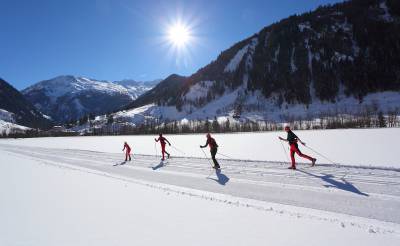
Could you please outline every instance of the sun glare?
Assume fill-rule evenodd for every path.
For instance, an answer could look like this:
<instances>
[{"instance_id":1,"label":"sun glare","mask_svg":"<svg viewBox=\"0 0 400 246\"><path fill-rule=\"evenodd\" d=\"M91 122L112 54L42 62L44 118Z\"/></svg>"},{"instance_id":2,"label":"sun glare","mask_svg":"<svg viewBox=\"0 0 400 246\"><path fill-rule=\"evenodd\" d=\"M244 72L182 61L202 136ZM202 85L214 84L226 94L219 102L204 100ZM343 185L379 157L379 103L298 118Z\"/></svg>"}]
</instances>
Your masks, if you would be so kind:
<instances>
[{"instance_id":1,"label":"sun glare","mask_svg":"<svg viewBox=\"0 0 400 246\"><path fill-rule=\"evenodd\" d=\"M199 43L199 37L197 33L199 20L194 18L184 18L178 14L173 17L172 15L168 20L162 22L162 30L163 30L161 38L159 40L161 45L167 49L166 57L174 61L176 67L181 68L187 67L191 63L194 50Z\"/></svg>"},{"instance_id":2,"label":"sun glare","mask_svg":"<svg viewBox=\"0 0 400 246\"><path fill-rule=\"evenodd\" d=\"M190 38L190 32L187 27L181 24L175 24L169 28L168 33L168 40L174 45L178 47L182 47L184 46L189 42Z\"/></svg>"}]
</instances>

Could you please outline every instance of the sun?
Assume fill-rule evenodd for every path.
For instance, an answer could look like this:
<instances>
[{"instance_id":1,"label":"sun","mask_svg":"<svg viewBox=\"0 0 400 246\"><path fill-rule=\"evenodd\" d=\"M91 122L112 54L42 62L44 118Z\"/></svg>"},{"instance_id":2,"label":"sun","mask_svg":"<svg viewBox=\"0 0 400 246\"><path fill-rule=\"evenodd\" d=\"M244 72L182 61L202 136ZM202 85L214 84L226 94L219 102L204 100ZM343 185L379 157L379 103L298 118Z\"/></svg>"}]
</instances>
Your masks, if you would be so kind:
<instances>
[{"instance_id":1,"label":"sun","mask_svg":"<svg viewBox=\"0 0 400 246\"><path fill-rule=\"evenodd\" d=\"M188 27L183 24L179 23L175 23L168 28L167 37L170 43L179 48L185 47L189 42L191 38L191 33Z\"/></svg>"},{"instance_id":2,"label":"sun","mask_svg":"<svg viewBox=\"0 0 400 246\"><path fill-rule=\"evenodd\" d=\"M172 15L167 15L169 19L166 19L161 22L162 32L158 39L157 44L161 47L166 49L165 57L174 63L176 68L187 68L192 62L194 50L195 50L201 41L201 38L198 33L199 31L199 27L200 19L192 17L184 17L179 14Z\"/></svg>"}]
</instances>

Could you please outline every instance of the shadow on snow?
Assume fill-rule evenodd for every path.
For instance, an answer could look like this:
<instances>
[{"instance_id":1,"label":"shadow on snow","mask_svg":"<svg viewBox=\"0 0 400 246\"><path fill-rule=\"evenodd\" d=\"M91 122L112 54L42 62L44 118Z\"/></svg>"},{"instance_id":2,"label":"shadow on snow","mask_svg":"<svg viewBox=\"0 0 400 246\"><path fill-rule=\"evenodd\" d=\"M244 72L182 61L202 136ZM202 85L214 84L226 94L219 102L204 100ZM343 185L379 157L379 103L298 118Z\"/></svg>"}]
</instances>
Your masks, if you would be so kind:
<instances>
[{"instance_id":1,"label":"shadow on snow","mask_svg":"<svg viewBox=\"0 0 400 246\"><path fill-rule=\"evenodd\" d=\"M126 164L127 161L122 161L122 162L114 164L113 166L117 166Z\"/></svg>"},{"instance_id":2,"label":"shadow on snow","mask_svg":"<svg viewBox=\"0 0 400 246\"><path fill-rule=\"evenodd\" d=\"M228 178L225 174L222 173L220 169L216 169L218 170L215 170L217 178L218 179L208 177L208 178L217 182L221 185L225 185L229 180L229 176Z\"/></svg>"},{"instance_id":3,"label":"shadow on snow","mask_svg":"<svg viewBox=\"0 0 400 246\"><path fill-rule=\"evenodd\" d=\"M326 187L331 187L347 191L360 195L366 196L370 196L367 194L362 192L358 189L352 184L344 179L342 179L343 182L335 180L333 175L329 174L326 174L322 173L322 176L313 174L305 171L303 170L297 170L300 172L304 173L313 177L319 178L329 184L323 186Z\"/></svg>"},{"instance_id":4,"label":"shadow on snow","mask_svg":"<svg viewBox=\"0 0 400 246\"><path fill-rule=\"evenodd\" d=\"M161 160L159 164L156 166L151 168L154 170L156 170L164 166L164 161Z\"/></svg>"}]
</instances>

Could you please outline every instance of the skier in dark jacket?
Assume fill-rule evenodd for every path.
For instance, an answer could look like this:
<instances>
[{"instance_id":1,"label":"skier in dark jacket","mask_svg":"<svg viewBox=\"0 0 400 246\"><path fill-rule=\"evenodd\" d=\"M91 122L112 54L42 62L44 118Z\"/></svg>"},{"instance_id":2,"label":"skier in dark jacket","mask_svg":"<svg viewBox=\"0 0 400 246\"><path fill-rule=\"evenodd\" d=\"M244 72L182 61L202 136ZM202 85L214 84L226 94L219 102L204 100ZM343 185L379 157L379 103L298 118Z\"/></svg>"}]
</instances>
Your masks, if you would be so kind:
<instances>
[{"instance_id":1,"label":"skier in dark jacket","mask_svg":"<svg viewBox=\"0 0 400 246\"><path fill-rule=\"evenodd\" d=\"M127 142L124 142L124 146L122 151L126 150L125 155L126 156L125 161L128 161L128 157L130 162L131 160L131 154L130 156L131 149L129 145L128 146Z\"/></svg>"},{"instance_id":2,"label":"skier in dark jacket","mask_svg":"<svg viewBox=\"0 0 400 246\"><path fill-rule=\"evenodd\" d=\"M215 157L215 154L216 156L218 150L218 146L214 138L211 137L210 133L208 133L207 136L207 141L205 145L203 146L200 145L200 148L204 148L208 146L207 145L210 147L210 151L212 159L214 164L213 168L218 169L220 169L220 166L218 162Z\"/></svg>"},{"instance_id":3,"label":"skier in dark jacket","mask_svg":"<svg viewBox=\"0 0 400 246\"><path fill-rule=\"evenodd\" d=\"M165 150L166 142L171 146L170 142L164 137L163 137L161 133L160 134L158 139L155 139L156 142L160 141L161 146L162 150L162 160L165 160L165 153L167 154L167 158L171 157L170 156L170 154Z\"/></svg>"},{"instance_id":4,"label":"skier in dark jacket","mask_svg":"<svg viewBox=\"0 0 400 246\"><path fill-rule=\"evenodd\" d=\"M312 162L312 166L314 166L317 159L304 154L299 150L297 142L299 142L304 145L306 144L300 140L291 130L289 126L285 126L284 130L287 132L287 139L286 139L279 137L279 139L285 141L289 143L290 147L290 155L292 164L290 168L289 166L289 169L296 169L294 154L296 153L301 157L305 158L311 161Z\"/></svg>"}]
</instances>

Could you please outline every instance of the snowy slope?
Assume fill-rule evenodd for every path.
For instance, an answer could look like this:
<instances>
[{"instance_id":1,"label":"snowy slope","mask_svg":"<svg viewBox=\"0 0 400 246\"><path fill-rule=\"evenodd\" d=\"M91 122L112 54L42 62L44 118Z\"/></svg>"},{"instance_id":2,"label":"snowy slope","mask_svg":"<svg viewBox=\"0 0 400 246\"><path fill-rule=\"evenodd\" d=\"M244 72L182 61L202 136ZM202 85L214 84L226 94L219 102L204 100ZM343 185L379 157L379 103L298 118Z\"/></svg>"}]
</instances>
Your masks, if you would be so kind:
<instances>
[{"instance_id":1,"label":"snowy slope","mask_svg":"<svg viewBox=\"0 0 400 246\"><path fill-rule=\"evenodd\" d=\"M152 104L137 108L118 112L115 116L120 118L123 114L127 122L131 122L135 118L140 117L145 114L150 118L154 119L161 117L167 120L200 120L218 118L230 118L231 122L239 100L242 108L241 118L256 121L286 122L292 120L306 120L319 118L322 116L329 116L343 114L358 115L372 109L381 111L385 114L396 111L399 112L400 106L400 92L396 91L390 91L371 93L364 97L362 103L358 99L352 96L346 96L342 94L338 97L336 102L327 102L316 99L311 103L307 105L301 104L290 104L284 101L280 106L278 97L273 96L269 98L265 98L259 90L245 95L243 92L245 87L240 87L232 91L228 91L220 97L201 107L197 107L190 103L190 100L195 101L207 95L207 87L213 82L205 81L192 87L185 96L185 101L187 104L183 105L182 110L178 111L175 106L159 106Z\"/></svg>"},{"instance_id":2,"label":"snowy slope","mask_svg":"<svg viewBox=\"0 0 400 246\"><path fill-rule=\"evenodd\" d=\"M73 119L77 119L87 114L100 114L116 110L126 105L139 96L153 87L159 80L148 82L138 82L131 80L127 80L111 82L107 81L101 81L82 77L68 76L60 76L52 79L39 82L21 91L29 101L37 108L57 121L61 122Z\"/></svg>"},{"instance_id":3,"label":"snowy slope","mask_svg":"<svg viewBox=\"0 0 400 246\"><path fill-rule=\"evenodd\" d=\"M6 81L0 78L0 119L5 121L34 128L47 129L51 126L51 121L47 118L40 112L17 90L10 84Z\"/></svg>"},{"instance_id":4,"label":"snowy slope","mask_svg":"<svg viewBox=\"0 0 400 246\"><path fill-rule=\"evenodd\" d=\"M112 82L112 83L120 85L124 87L128 92L133 100L134 100L144 93L151 89L158 84L161 80L159 78L158 80L148 81L144 81L126 80L116 81Z\"/></svg>"},{"instance_id":5,"label":"snowy slope","mask_svg":"<svg viewBox=\"0 0 400 246\"><path fill-rule=\"evenodd\" d=\"M15 123L15 114L7 111L8 110L1 109L0 107L0 120L6 121L8 122Z\"/></svg>"},{"instance_id":6,"label":"snowy slope","mask_svg":"<svg viewBox=\"0 0 400 246\"><path fill-rule=\"evenodd\" d=\"M399 34L400 20L398 6L395 1L383 0L366 1L349 1L321 7L311 12L292 16L264 28L257 33L225 50L213 61L185 79L183 85L179 84L175 85L175 94L161 100L159 95L149 98L152 94L148 93L144 104L131 104L131 108L154 104L174 106L181 112L177 113L170 111L163 115L163 119L200 119L232 116L239 107L242 118L252 120L283 122L290 120L312 119L327 115L350 114L361 114L372 109L386 113L400 110L399 63ZM164 111L162 106L153 112Z\"/></svg>"},{"instance_id":7,"label":"snowy slope","mask_svg":"<svg viewBox=\"0 0 400 246\"><path fill-rule=\"evenodd\" d=\"M174 158L162 164L155 156L135 156L132 162L118 166L112 165L120 162L122 155L90 151L31 147L21 148L22 145L10 145L8 141L2 141L0 152L0 200L1 204L0 241L1 245L157 245L263 245L267 243L273 245L397 245L400 237L400 214L397 208L400 204L398 171L381 169L328 167L320 166L313 168L303 166L296 172L287 169L279 163L249 162L221 160L222 170L219 174L211 171L207 160L196 158ZM55 138L56 142L63 144L63 138Z\"/></svg>"},{"instance_id":8,"label":"snowy slope","mask_svg":"<svg viewBox=\"0 0 400 246\"><path fill-rule=\"evenodd\" d=\"M31 128L19 125L11 122L5 121L0 119L0 135L6 135L14 133L23 133L26 131L31 129Z\"/></svg>"}]
</instances>

